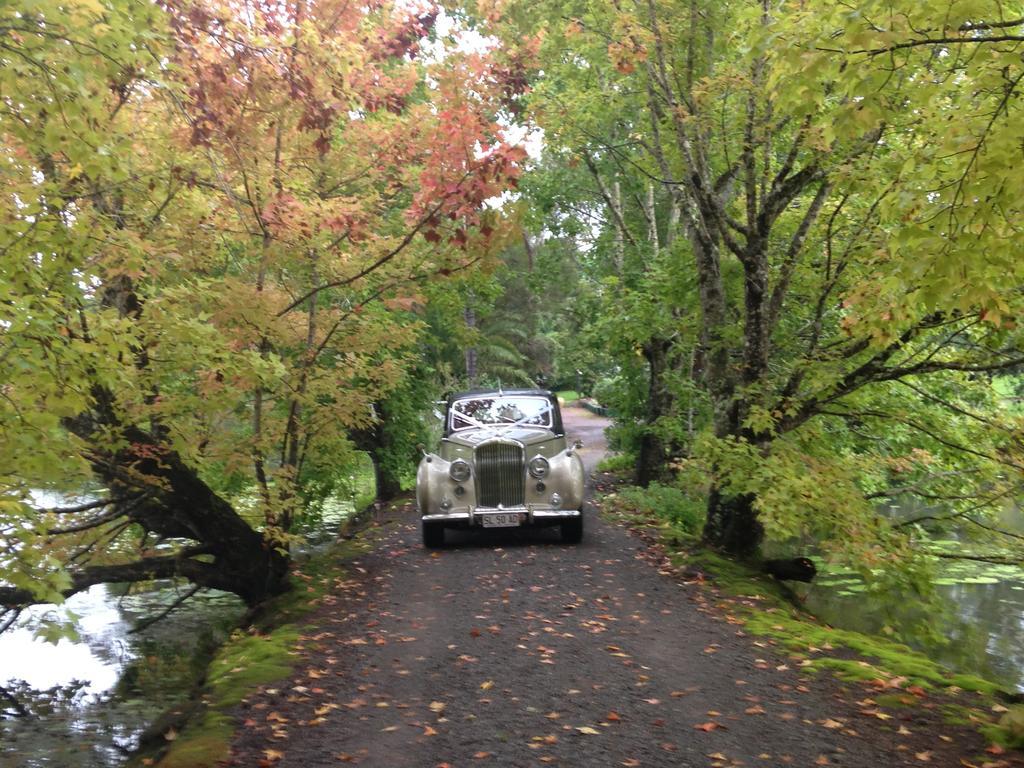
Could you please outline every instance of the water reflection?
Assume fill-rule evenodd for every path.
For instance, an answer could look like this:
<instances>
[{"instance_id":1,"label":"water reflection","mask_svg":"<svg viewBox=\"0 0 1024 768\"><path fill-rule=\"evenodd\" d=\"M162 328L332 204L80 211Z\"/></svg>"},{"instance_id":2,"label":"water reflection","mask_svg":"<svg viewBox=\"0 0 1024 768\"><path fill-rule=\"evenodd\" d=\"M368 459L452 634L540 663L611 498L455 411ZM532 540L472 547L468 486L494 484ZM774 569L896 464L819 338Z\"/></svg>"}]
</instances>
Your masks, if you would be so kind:
<instances>
[{"instance_id":1,"label":"water reflection","mask_svg":"<svg viewBox=\"0 0 1024 768\"><path fill-rule=\"evenodd\" d=\"M156 717L188 696L194 675L193 663L196 649L212 643L235 623L245 608L235 596L216 592L201 594L173 614L169 621L158 623L138 634L130 634L131 628L144 618L157 614L178 597L178 587L169 584L138 593L126 593L123 587L99 585L68 600L66 605L77 617L78 641L64 639L54 645L35 638L33 626L57 613L53 606L37 606L27 611L29 625L0 635L0 683L12 691L32 716L0 720L0 768L112 768L122 763L143 729Z\"/></svg>"},{"instance_id":2,"label":"water reflection","mask_svg":"<svg viewBox=\"0 0 1024 768\"><path fill-rule=\"evenodd\" d=\"M245 608L235 596L211 590L198 594L163 620L135 635L130 632L141 621L158 614L181 595L182 586L168 583L139 591L120 585L99 585L72 597L59 609L51 605L26 608L19 627L0 634L0 686L10 691L30 710L32 717L4 717L6 703L0 698L0 768L115 768L123 763L145 728L159 716L188 697L196 676L196 649L214 646L238 621ZM328 499L316 513L301 521L301 534L313 546L335 539L338 528L353 512L355 499L373 492L362 475L351 477L352 487L345 496ZM55 644L36 638L37 631L45 622L64 620L71 612L79 639L63 639ZM51 507L88 501L89 497L66 497L40 491L32 496L36 506ZM13 715L13 705L5 712Z\"/></svg>"},{"instance_id":3,"label":"water reflection","mask_svg":"<svg viewBox=\"0 0 1024 768\"><path fill-rule=\"evenodd\" d=\"M806 607L825 621L837 627L872 634L891 634L951 669L980 675L1010 688L1024 691L1024 570L1011 566L988 567L975 563L954 563L941 571L937 593L937 606L926 606L913 595L870 595L859 589L860 580L848 573L835 572L823 574L807 594Z\"/></svg>"}]
</instances>

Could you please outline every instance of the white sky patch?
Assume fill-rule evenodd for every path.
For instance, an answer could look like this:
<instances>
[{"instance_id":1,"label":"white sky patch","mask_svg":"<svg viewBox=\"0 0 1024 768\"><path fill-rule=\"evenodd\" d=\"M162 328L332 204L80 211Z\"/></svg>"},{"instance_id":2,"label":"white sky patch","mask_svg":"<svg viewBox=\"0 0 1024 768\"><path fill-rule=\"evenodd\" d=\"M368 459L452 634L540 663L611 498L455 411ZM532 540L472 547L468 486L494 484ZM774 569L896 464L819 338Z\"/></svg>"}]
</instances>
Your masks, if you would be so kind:
<instances>
[{"instance_id":1,"label":"white sky patch","mask_svg":"<svg viewBox=\"0 0 1024 768\"><path fill-rule=\"evenodd\" d=\"M436 40L425 42L422 48L424 60L430 63L439 63L452 53L484 53L497 47L501 43L497 38L466 27L442 9L435 22Z\"/></svg>"}]
</instances>

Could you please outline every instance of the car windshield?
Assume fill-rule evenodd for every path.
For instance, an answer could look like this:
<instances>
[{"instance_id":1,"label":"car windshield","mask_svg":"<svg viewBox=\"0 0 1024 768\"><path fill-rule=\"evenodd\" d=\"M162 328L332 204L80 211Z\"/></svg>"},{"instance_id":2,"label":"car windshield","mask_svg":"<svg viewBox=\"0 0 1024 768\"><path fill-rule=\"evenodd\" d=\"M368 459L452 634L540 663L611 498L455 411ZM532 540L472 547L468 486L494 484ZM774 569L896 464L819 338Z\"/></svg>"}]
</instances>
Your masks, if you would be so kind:
<instances>
[{"instance_id":1,"label":"car windshield","mask_svg":"<svg viewBox=\"0 0 1024 768\"><path fill-rule=\"evenodd\" d=\"M457 430L487 426L506 425L525 425L552 428L552 404L544 397L514 396L492 396L458 400L452 404L450 414L451 430Z\"/></svg>"}]
</instances>

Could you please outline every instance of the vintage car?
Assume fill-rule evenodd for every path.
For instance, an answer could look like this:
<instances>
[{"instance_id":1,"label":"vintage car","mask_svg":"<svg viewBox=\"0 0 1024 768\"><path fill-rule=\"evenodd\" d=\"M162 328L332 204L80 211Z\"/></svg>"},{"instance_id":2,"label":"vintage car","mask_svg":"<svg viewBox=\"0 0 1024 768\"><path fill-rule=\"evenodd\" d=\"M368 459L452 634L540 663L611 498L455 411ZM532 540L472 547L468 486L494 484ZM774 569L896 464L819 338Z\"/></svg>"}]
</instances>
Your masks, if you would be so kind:
<instances>
[{"instance_id":1,"label":"vintage car","mask_svg":"<svg viewBox=\"0 0 1024 768\"><path fill-rule=\"evenodd\" d=\"M546 390L491 390L458 393L448 397L442 441L436 453L426 453L419 466L417 477L417 504L421 518L423 543L427 547L443 546L446 527L463 529L559 526L563 542L579 543L583 533L584 468L577 451L581 444L567 445L557 398Z\"/></svg>"}]
</instances>

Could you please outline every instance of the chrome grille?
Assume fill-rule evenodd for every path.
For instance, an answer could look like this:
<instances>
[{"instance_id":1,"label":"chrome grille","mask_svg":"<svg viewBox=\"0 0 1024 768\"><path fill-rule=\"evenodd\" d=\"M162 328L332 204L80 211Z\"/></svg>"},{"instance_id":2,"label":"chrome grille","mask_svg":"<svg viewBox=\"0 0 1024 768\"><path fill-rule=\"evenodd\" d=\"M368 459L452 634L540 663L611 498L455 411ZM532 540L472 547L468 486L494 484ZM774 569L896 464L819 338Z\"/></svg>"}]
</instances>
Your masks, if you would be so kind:
<instances>
[{"instance_id":1,"label":"chrome grille","mask_svg":"<svg viewBox=\"0 0 1024 768\"><path fill-rule=\"evenodd\" d=\"M496 507L500 505L507 507L524 505L525 481L525 473L522 447L516 444L495 442L481 445L476 449L475 456L478 502L481 507Z\"/></svg>"}]
</instances>

